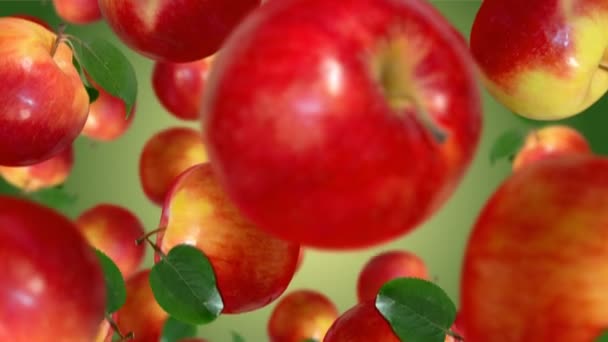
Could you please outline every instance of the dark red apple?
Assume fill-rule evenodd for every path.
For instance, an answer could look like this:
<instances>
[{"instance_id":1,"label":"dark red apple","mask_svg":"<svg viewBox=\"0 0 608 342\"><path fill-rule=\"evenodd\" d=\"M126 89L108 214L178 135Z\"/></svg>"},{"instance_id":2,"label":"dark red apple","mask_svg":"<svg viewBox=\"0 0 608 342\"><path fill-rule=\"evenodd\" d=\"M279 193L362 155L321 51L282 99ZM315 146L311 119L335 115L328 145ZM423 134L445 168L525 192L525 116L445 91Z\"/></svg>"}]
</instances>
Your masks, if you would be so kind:
<instances>
[{"instance_id":1,"label":"dark red apple","mask_svg":"<svg viewBox=\"0 0 608 342\"><path fill-rule=\"evenodd\" d=\"M316 291L310 290L297 290L282 297L271 313L267 329L270 338L270 342L301 342L307 339L313 338L319 341L322 341L327 331L339 315L338 310L334 304L324 295Z\"/></svg>"},{"instance_id":2,"label":"dark red apple","mask_svg":"<svg viewBox=\"0 0 608 342\"><path fill-rule=\"evenodd\" d=\"M410 252L404 251L388 251L377 255L369 260L362 269L359 275L357 285L357 294L359 302L364 302L370 300L374 300L382 287L385 283L391 280L402 277L413 277L417 278L428 279L428 271L424 262L421 258Z\"/></svg>"},{"instance_id":3,"label":"dark red apple","mask_svg":"<svg viewBox=\"0 0 608 342\"><path fill-rule=\"evenodd\" d=\"M103 203L95 206L85 211L76 219L76 223L80 230L91 245L103 252L114 261L125 278L127 278L134 274L142 263L145 253L145 245L136 245L134 241L144 234L144 228L140 220L128 209L113 204Z\"/></svg>"},{"instance_id":4,"label":"dark red apple","mask_svg":"<svg viewBox=\"0 0 608 342\"><path fill-rule=\"evenodd\" d=\"M293 278L295 271L300 248L298 244L278 239L260 230L243 217L226 196L213 174L210 164L199 164L189 169L179 176L167 196L159 226L166 228L157 235L157 243L165 254L178 244L187 244L195 246L207 256L215 272L218 288L224 304L223 314L232 314L249 312L263 307L271 303L283 293Z\"/></svg>"},{"instance_id":5,"label":"dark red apple","mask_svg":"<svg viewBox=\"0 0 608 342\"><path fill-rule=\"evenodd\" d=\"M0 196L0 267L2 274L0 285L0 341L22 342L41 341L67 342L82 341L92 341L97 334L104 316L106 293L103 273L93 250L79 233L75 225L69 219L50 209L28 201Z\"/></svg>"},{"instance_id":6,"label":"dark red apple","mask_svg":"<svg viewBox=\"0 0 608 342\"><path fill-rule=\"evenodd\" d=\"M172 62L190 62L210 56L216 52L233 29L246 15L260 5L261 0L234 0L230 1L220 0L157 0L153 1L131 0L99 0L99 6L108 24L126 45L145 56L156 60Z\"/></svg>"},{"instance_id":7,"label":"dark red apple","mask_svg":"<svg viewBox=\"0 0 608 342\"><path fill-rule=\"evenodd\" d=\"M67 22L74 24L89 24L99 20L102 18L99 6L97 0L53 0L53 4L58 15L61 18Z\"/></svg>"},{"instance_id":8,"label":"dark red apple","mask_svg":"<svg viewBox=\"0 0 608 342\"><path fill-rule=\"evenodd\" d=\"M74 141L84 126L87 116L89 104L89 98L78 73L72 63L72 50L64 43L60 43L52 54L57 37L53 32L29 20L11 17L1 17L0 23L0 81L0 145L0 165L9 166L27 166L42 162L58 154Z\"/></svg>"},{"instance_id":9,"label":"dark red apple","mask_svg":"<svg viewBox=\"0 0 608 342\"><path fill-rule=\"evenodd\" d=\"M465 46L448 21L426 1L359 0L345 1L311 0L282 0L268 2L246 19L235 31L215 60L207 82L202 109L204 137L212 165L221 184L240 211L260 228L280 238L323 249L351 249L373 246L399 237L418 226L441 206L459 183L476 150L481 130L481 101L476 82L474 64Z\"/></svg>"},{"instance_id":10,"label":"dark red apple","mask_svg":"<svg viewBox=\"0 0 608 342\"><path fill-rule=\"evenodd\" d=\"M188 63L179 63L157 62L155 64L152 78L154 91L161 103L171 114L180 119L187 120L196 120L200 118L200 114L201 100L212 57Z\"/></svg>"}]
</instances>

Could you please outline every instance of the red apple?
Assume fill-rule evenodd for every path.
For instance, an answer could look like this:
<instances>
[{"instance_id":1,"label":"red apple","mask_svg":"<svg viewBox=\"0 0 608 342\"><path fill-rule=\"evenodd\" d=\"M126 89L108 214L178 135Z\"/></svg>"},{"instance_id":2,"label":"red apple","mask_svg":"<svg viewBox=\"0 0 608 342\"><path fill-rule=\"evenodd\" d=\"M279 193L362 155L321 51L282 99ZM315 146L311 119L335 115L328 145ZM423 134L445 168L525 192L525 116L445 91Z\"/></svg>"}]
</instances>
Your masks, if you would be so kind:
<instances>
[{"instance_id":1,"label":"red apple","mask_svg":"<svg viewBox=\"0 0 608 342\"><path fill-rule=\"evenodd\" d=\"M162 206L164 202L166 194L170 189L176 177L191 166L207 161L207 157L205 148L203 144L201 134L194 129L182 127L177 127L164 130L151 137L146 143L140 157L139 167L140 179L143 190L147 197L157 205Z\"/></svg>"},{"instance_id":2,"label":"red apple","mask_svg":"<svg viewBox=\"0 0 608 342\"><path fill-rule=\"evenodd\" d=\"M472 27L470 43L472 53L485 77L483 79L490 93L499 101L514 112L526 117L539 120L557 120L573 116L585 110L605 94L608 89L608 38L605 23L608 18L608 3L604 0L483 0Z\"/></svg>"},{"instance_id":3,"label":"red apple","mask_svg":"<svg viewBox=\"0 0 608 342\"><path fill-rule=\"evenodd\" d=\"M316 291L310 290L298 290L282 297L272 312L268 325L268 333L270 338L270 342L301 342L307 339L312 338L322 341L328 329L339 316L336 306L324 295Z\"/></svg>"},{"instance_id":4,"label":"red apple","mask_svg":"<svg viewBox=\"0 0 608 342\"><path fill-rule=\"evenodd\" d=\"M117 313L117 324L121 333L125 335L131 332L136 336L131 342L156 342L160 340L165 323L169 316L158 304L156 301L149 283L150 268L139 272L126 280L127 297L126 302Z\"/></svg>"},{"instance_id":5,"label":"red apple","mask_svg":"<svg viewBox=\"0 0 608 342\"><path fill-rule=\"evenodd\" d=\"M300 250L298 258L296 267L296 271L300 269L302 265L304 258L304 248L300 248Z\"/></svg>"},{"instance_id":6,"label":"red apple","mask_svg":"<svg viewBox=\"0 0 608 342\"><path fill-rule=\"evenodd\" d=\"M514 171L537 161L553 157L571 154L588 154L592 153L590 146L584 136L574 129L567 126L559 125L551 125L529 133L525 141L524 145L516 155L512 166Z\"/></svg>"},{"instance_id":7,"label":"red apple","mask_svg":"<svg viewBox=\"0 0 608 342\"><path fill-rule=\"evenodd\" d=\"M608 295L605 290L608 286L608 179L608 159L590 155L573 155L561 158L554 158L530 165L511 175L490 198L473 228L466 250L461 283L461 308L467 340L501 342L556 341L594 341L608 325Z\"/></svg>"},{"instance_id":8,"label":"red apple","mask_svg":"<svg viewBox=\"0 0 608 342\"><path fill-rule=\"evenodd\" d=\"M471 58L450 23L426 1L357 0L349 1L303 0L268 1L235 30L215 60L207 82L202 109L204 136L212 164L221 184L240 211L260 228L281 238L322 249L350 249L368 247L392 240L413 229L433 214L450 195L470 163L478 143L481 126L481 104Z\"/></svg>"},{"instance_id":9,"label":"red apple","mask_svg":"<svg viewBox=\"0 0 608 342\"><path fill-rule=\"evenodd\" d=\"M94 252L78 232L76 227L69 219L50 209L28 201L7 197L0 197L0 268L2 272L2 279L0 283L0 341L22 342L39 341L69 342L76 341L90 341L95 338L104 315L106 295L104 277Z\"/></svg>"},{"instance_id":10,"label":"red apple","mask_svg":"<svg viewBox=\"0 0 608 342\"><path fill-rule=\"evenodd\" d=\"M387 320L381 314L376 308L374 301L369 301L358 304L340 316L333 324L329 330L323 342L400 342L400 339L396 336ZM456 342L456 340L450 336L446 336L445 342ZM484 340L493 342L495 340Z\"/></svg>"},{"instance_id":11,"label":"red apple","mask_svg":"<svg viewBox=\"0 0 608 342\"><path fill-rule=\"evenodd\" d=\"M11 17L19 18L28 20L36 23L40 25L51 31L54 31L48 23L42 19L38 17L26 14L13 14L15 15L11 15Z\"/></svg>"},{"instance_id":12,"label":"red apple","mask_svg":"<svg viewBox=\"0 0 608 342\"><path fill-rule=\"evenodd\" d=\"M99 96L97 100L90 105L89 114L81 134L92 139L105 142L114 140L122 136L131 125L136 109L135 105L132 108L129 116L127 119L126 106L123 100L113 96L108 93L91 80L89 80L92 84L99 92Z\"/></svg>"},{"instance_id":13,"label":"red apple","mask_svg":"<svg viewBox=\"0 0 608 342\"><path fill-rule=\"evenodd\" d=\"M53 4L59 17L68 22L74 24L88 24L99 20L102 18L100 9L97 0L53 0Z\"/></svg>"},{"instance_id":14,"label":"red apple","mask_svg":"<svg viewBox=\"0 0 608 342\"><path fill-rule=\"evenodd\" d=\"M167 197L159 226L166 229L157 235L159 247L166 253L178 244L187 244L195 246L203 252L209 259L216 276L218 288L224 304L223 314L234 314L252 311L263 307L272 302L284 292L294 275L300 248L297 244L275 238L257 228L242 216L227 197L213 175L210 164L200 164L185 171L175 182Z\"/></svg>"},{"instance_id":15,"label":"red apple","mask_svg":"<svg viewBox=\"0 0 608 342\"><path fill-rule=\"evenodd\" d=\"M103 252L115 262L124 277L127 278L134 274L142 263L145 253L145 245L136 246L135 241L145 233L144 228L140 220L129 210L113 204L101 203L85 211L77 218L76 223L83 234L91 245Z\"/></svg>"},{"instance_id":16,"label":"red apple","mask_svg":"<svg viewBox=\"0 0 608 342\"><path fill-rule=\"evenodd\" d=\"M63 184L70 174L74 164L73 155L73 147L70 145L54 157L40 163L28 166L12 167L4 166L0 166L0 175L9 183L27 192L39 190L52 187Z\"/></svg>"},{"instance_id":17,"label":"red apple","mask_svg":"<svg viewBox=\"0 0 608 342\"><path fill-rule=\"evenodd\" d=\"M201 100L212 57L188 63L155 62L152 79L155 93L161 103L171 114L180 119L187 120L196 120L200 118L200 114Z\"/></svg>"},{"instance_id":18,"label":"red apple","mask_svg":"<svg viewBox=\"0 0 608 342\"><path fill-rule=\"evenodd\" d=\"M207 57L218 51L223 42L237 24L250 12L260 5L261 0L234 0L230 1L218 0L160 0L152 1L130 0L99 0L99 6L108 24L122 41L128 46L138 52L152 59L170 62L190 62Z\"/></svg>"},{"instance_id":19,"label":"red apple","mask_svg":"<svg viewBox=\"0 0 608 342\"><path fill-rule=\"evenodd\" d=\"M0 20L0 71L0 114L0 165L9 166L24 166L36 164L49 159L69 146L79 134L87 118L89 99L86 91L72 62L72 50L64 43L60 43L53 55L53 49L57 36L42 26L26 19L3 16Z\"/></svg>"},{"instance_id":20,"label":"red apple","mask_svg":"<svg viewBox=\"0 0 608 342\"><path fill-rule=\"evenodd\" d=\"M388 251L377 255L369 260L362 269L359 275L357 285L357 294L359 302L363 302L375 299L382 286L387 282L400 277L413 277L417 278L428 279L428 272L425 264L423 260L414 254L406 251Z\"/></svg>"},{"instance_id":21,"label":"red apple","mask_svg":"<svg viewBox=\"0 0 608 342\"><path fill-rule=\"evenodd\" d=\"M97 342L112 342L112 339L114 332L109 323L104 319L100 325L99 326L98 332L95 339L92 341ZM118 316L114 315L112 316L116 317Z\"/></svg>"}]
</instances>

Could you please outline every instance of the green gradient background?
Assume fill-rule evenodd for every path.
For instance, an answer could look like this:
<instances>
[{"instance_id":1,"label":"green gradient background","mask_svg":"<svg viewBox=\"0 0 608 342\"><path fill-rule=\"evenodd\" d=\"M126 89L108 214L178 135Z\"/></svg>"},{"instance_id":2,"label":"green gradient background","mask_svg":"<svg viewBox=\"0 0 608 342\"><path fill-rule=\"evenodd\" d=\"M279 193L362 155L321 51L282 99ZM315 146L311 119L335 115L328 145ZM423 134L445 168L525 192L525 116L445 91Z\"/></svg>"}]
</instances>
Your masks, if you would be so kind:
<instances>
[{"instance_id":1,"label":"green gradient background","mask_svg":"<svg viewBox=\"0 0 608 342\"><path fill-rule=\"evenodd\" d=\"M490 166L488 155L490 147L498 135L508 129L531 127L498 104L484 91L484 116L483 136L473 164L458 190L448 203L432 218L412 233L392 243L361 251L336 253L308 250L302 268L296 275L287 291L303 288L317 289L331 298L342 312L356 303L355 287L357 275L364 263L376 253L390 249L405 249L415 252L424 259L437 282L457 302L459 298L459 279L462 258L468 235L483 204L497 186L510 172L510 165L505 161ZM86 26L71 26L67 31L80 36L100 36L110 40L124 51L135 67L140 85L137 110L132 127L124 136L115 142L94 144L82 137L76 141L76 165L66 185L68 191L78 193L79 199L75 206L66 211L67 216L74 217L87 208L101 202L110 202L130 208L142 221L148 229L156 228L161 210L146 199L140 187L138 176L138 164L139 154L146 140L161 129L174 126L189 126L199 128L198 123L181 121L168 114L156 99L151 86L151 75L153 62L129 50L117 39L103 22ZM274 304L255 312L234 316L222 316L216 321L199 329L199 335L215 342L230 341L230 331L237 331L249 341L261 342L267 341L266 324ZM608 97L605 98L583 114L563 122L578 128L588 137L596 153L608 153L608 146L602 143L608 121L604 113L608 108ZM434 5L467 37L480 3L476 1L433 1ZM42 17L55 26L58 22L50 2L43 4L37 1L0 1L0 16L16 13L29 13ZM147 250L146 266L151 266L152 252Z\"/></svg>"}]
</instances>

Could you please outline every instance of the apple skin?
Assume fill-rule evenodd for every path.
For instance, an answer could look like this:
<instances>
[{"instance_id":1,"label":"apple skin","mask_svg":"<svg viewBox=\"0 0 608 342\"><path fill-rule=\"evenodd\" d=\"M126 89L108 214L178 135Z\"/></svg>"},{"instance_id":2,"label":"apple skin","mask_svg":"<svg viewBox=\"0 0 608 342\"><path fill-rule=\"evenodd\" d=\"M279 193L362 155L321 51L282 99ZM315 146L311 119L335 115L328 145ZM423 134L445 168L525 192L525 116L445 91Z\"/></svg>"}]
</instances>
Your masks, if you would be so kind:
<instances>
[{"instance_id":1,"label":"apple skin","mask_svg":"<svg viewBox=\"0 0 608 342\"><path fill-rule=\"evenodd\" d=\"M146 196L154 203L159 206L163 205L167 193L170 189L176 177L190 167L207 161L207 155L206 150L203 144L201 134L197 131L193 129L184 127L169 128L157 133L148 140L143 148L139 163L139 170L141 186Z\"/></svg>"},{"instance_id":2,"label":"apple skin","mask_svg":"<svg viewBox=\"0 0 608 342\"><path fill-rule=\"evenodd\" d=\"M574 129L563 125L551 125L529 133L525 140L524 145L516 155L512 167L514 171L530 164L544 159L572 154L592 154L591 149L585 137L580 133Z\"/></svg>"},{"instance_id":3,"label":"apple skin","mask_svg":"<svg viewBox=\"0 0 608 342\"><path fill-rule=\"evenodd\" d=\"M605 51L608 46L608 36L604 35L608 27L608 2L601 0L540 0L532 2L525 0L483 0L472 27L470 43L471 51L483 74L484 82L491 94L506 107L522 116L537 120L558 120L573 116L585 110L608 91L608 71L600 68L598 63L608 63L608 55Z\"/></svg>"},{"instance_id":4,"label":"apple skin","mask_svg":"<svg viewBox=\"0 0 608 342\"><path fill-rule=\"evenodd\" d=\"M50 209L31 202L9 197L0 196L0 266L3 272L0 284L0 340L18 342L43 341L72 342L92 342L98 331L100 323L104 317L106 290L102 270L93 251L69 219Z\"/></svg>"},{"instance_id":5,"label":"apple skin","mask_svg":"<svg viewBox=\"0 0 608 342\"><path fill-rule=\"evenodd\" d=\"M222 186L242 213L259 227L281 238L319 249L359 249L390 241L412 230L429 217L449 198L471 161L479 139L481 124L481 106L472 59L451 25L430 5L423 1L358 0L344 2L321 0L270 1L245 19L227 41L216 58L208 79L201 112L203 133L211 162ZM408 97L426 111L433 122L448 135L442 144L436 140Z\"/></svg>"},{"instance_id":6,"label":"apple skin","mask_svg":"<svg viewBox=\"0 0 608 342\"><path fill-rule=\"evenodd\" d=\"M287 295L282 297L271 313L267 329L270 338L270 342L301 342L309 338L313 338L319 341L322 341L328 329L339 316L338 310L334 304L324 295L314 290L303 289L292 292Z\"/></svg>"},{"instance_id":7,"label":"apple skin","mask_svg":"<svg viewBox=\"0 0 608 342\"><path fill-rule=\"evenodd\" d=\"M532 341L594 341L608 325L608 296L605 291L608 284L608 248L605 242L608 238L608 176L608 159L590 155L572 155L567 157L542 160L512 174L489 199L478 218L470 236L466 249L461 282L461 308L464 330L469 341L515 342Z\"/></svg>"},{"instance_id":8,"label":"apple skin","mask_svg":"<svg viewBox=\"0 0 608 342\"><path fill-rule=\"evenodd\" d=\"M166 228L157 235L157 244L166 255L177 244L187 244L195 246L207 256L216 275L217 285L224 304L223 314L235 314L253 311L270 304L284 292L294 276L300 248L297 244L278 239L260 230L243 217L228 199L213 174L211 166L207 163L193 166L178 177L168 195L163 209L159 227ZM160 260L157 253L156 261Z\"/></svg>"},{"instance_id":9,"label":"apple skin","mask_svg":"<svg viewBox=\"0 0 608 342\"><path fill-rule=\"evenodd\" d=\"M10 16L12 17L19 18L28 20L41 25L50 31L54 32L53 28L45 21L42 19L38 17L26 14L14 14Z\"/></svg>"},{"instance_id":10,"label":"apple skin","mask_svg":"<svg viewBox=\"0 0 608 342\"><path fill-rule=\"evenodd\" d=\"M128 278L136 272L142 263L145 255L145 244L137 246L134 241L144 235L145 231L141 222L132 212L125 208L112 204L106 203L102 203L92 207L85 211L76 219L76 223L82 233L90 244L104 253L114 261L121 272L124 278Z\"/></svg>"},{"instance_id":11,"label":"apple skin","mask_svg":"<svg viewBox=\"0 0 608 342\"><path fill-rule=\"evenodd\" d=\"M103 15L109 25L115 33L127 46L145 56L154 60L179 63L190 62L210 56L218 51L226 38L242 19L261 4L261 0L234 0L230 1L218 0L201 1L197 0L162 0L152 1L130 0L98 0Z\"/></svg>"},{"instance_id":12,"label":"apple skin","mask_svg":"<svg viewBox=\"0 0 608 342\"><path fill-rule=\"evenodd\" d=\"M126 106L123 100L111 95L100 87L94 81L88 80L99 92L99 96L97 100L91 104L87 120L81 134L91 139L104 142L112 141L117 139L123 135L130 127L135 116L136 109L136 105L134 105L128 118L127 119Z\"/></svg>"},{"instance_id":13,"label":"apple skin","mask_svg":"<svg viewBox=\"0 0 608 342\"><path fill-rule=\"evenodd\" d=\"M87 118L89 99L86 91L72 62L72 50L64 43L60 43L54 57L50 53L57 36L40 25L25 19L4 16L0 21L0 59L3 63L0 67L0 93L4 95L0 97L0 166L24 166L36 164L48 159L59 153L74 141L79 134Z\"/></svg>"},{"instance_id":14,"label":"apple skin","mask_svg":"<svg viewBox=\"0 0 608 342\"><path fill-rule=\"evenodd\" d=\"M157 62L155 63L152 76L153 88L157 97L166 110L177 118L184 120L198 120L200 117L201 100L212 57L203 59L188 63L179 63Z\"/></svg>"},{"instance_id":15,"label":"apple skin","mask_svg":"<svg viewBox=\"0 0 608 342\"><path fill-rule=\"evenodd\" d=\"M333 324L330 328L323 342L400 342L400 340L394 333L390 325L376 308L374 301L367 301L356 305L341 315ZM446 336L445 342L457 342L450 336Z\"/></svg>"},{"instance_id":16,"label":"apple skin","mask_svg":"<svg viewBox=\"0 0 608 342\"><path fill-rule=\"evenodd\" d=\"M61 18L67 22L74 24L89 24L102 19L101 12L97 0L53 0L53 4L58 15Z\"/></svg>"},{"instance_id":17,"label":"apple skin","mask_svg":"<svg viewBox=\"0 0 608 342\"><path fill-rule=\"evenodd\" d=\"M27 192L35 191L60 185L66 181L72 170L74 162L73 146L70 145L54 157L40 163L28 166L14 167L0 166L0 175L9 183Z\"/></svg>"},{"instance_id":18,"label":"apple skin","mask_svg":"<svg viewBox=\"0 0 608 342\"><path fill-rule=\"evenodd\" d=\"M125 304L118 310L116 322L122 335L125 335L132 331L136 337L131 342L157 342L160 340L164 326L169 316L158 304L156 301L149 283L150 268L138 272L126 280L127 298Z\"/></svg>"},{"instance_id":19,"label":"apple skin","mask_svg":"<svg viewBox=\"0 0 608 342\"><path fill-rule=\"evenodd\" d=\"M428 280L428 271L424 262L421 258L410 252L393 250L384 252L377 255L370 259L364 266L359 275L357 283L357 294L359 302L363 302L375 299L382 286L387 282L394 279L402 277L414 277Z\"/></svg>"}]
</instances>

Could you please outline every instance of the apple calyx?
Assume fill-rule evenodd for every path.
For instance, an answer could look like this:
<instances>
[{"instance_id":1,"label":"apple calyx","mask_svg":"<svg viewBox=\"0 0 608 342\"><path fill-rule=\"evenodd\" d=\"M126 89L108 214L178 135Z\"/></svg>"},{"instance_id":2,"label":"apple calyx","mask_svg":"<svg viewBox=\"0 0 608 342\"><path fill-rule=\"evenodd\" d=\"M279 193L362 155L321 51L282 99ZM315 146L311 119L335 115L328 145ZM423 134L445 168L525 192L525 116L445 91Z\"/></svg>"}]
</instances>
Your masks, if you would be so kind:
<instances>
[{"instance_id":1,"label":"apple calyx","mask_svg":"<svg viewBox=\"0 0 608 342\"><path fill-rule=\"evenodd\" d=\"M56 34L56 36L57 36L53 45L50 52L50 53L53 58L59 46L63 40L65 38L64 33L67 28L67 24L63 23L61 23L58 27Z\"/></svg>"},{"instance_id":2,"label":"apple calyx","mask_svg":"<svg viewBox=\"0 0 608 342\"><path fill-rule=\"evenodd\" d=\"M372 77L379 84L388 103L396 115L403 117L409 112L413 112L417 119L434 138L437 143L443 143L447 138L447 132L438 125L422 104L420 91L423 87L424 80L418 80L414 78L415 69L426 56L430 47L414 32L406 34L407 30L401 29L394 32L390 37L381 41L371 57L370 65ZM411 40L405 37L414 37Z\"/></svg>"},{"instance_id":3,"label":"apple calyx","mask_svg":"<svg viewBox=\"0 0 608 342\"><path fill-rule=\"evenodd\" d=\"M129 333L123 335L120 330L117 324L111 316L110 314L106 314L105 319L107 321L111 328L113 332L117 334L119 338L118 342L122 342L130 340L132 340L135 338L135 334L133 332L129 332Z\"/></svg>"}]
</instances>

